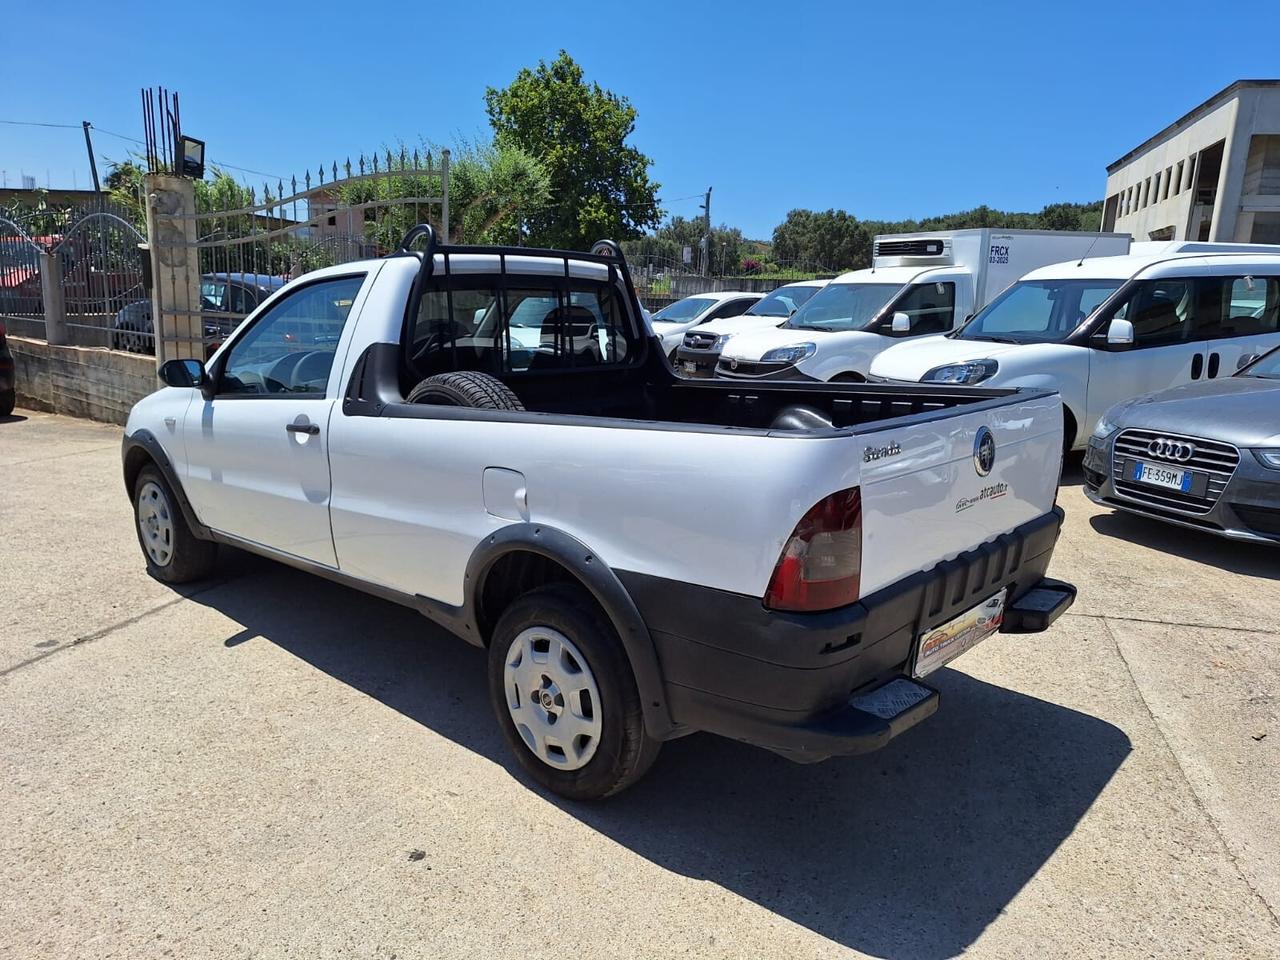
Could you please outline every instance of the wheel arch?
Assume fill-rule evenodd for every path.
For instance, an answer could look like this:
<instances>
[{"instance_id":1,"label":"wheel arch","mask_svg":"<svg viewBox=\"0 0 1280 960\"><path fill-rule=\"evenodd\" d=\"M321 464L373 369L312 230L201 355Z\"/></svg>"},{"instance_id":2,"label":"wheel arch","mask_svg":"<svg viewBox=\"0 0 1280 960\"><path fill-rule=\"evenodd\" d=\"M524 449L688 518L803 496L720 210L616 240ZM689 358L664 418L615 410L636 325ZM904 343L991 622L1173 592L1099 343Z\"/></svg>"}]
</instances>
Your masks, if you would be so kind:
<instances>
[{"instance_id":1,"label":"wheel arch","mask_svg":"<svg viewBox=\"0 0 1280 960\"><path fill-rule=\"evenodd\" d=\"M135 483L140 472L148 465L154 466L161 472L174 495L190 530L198 539L213 540L210 530L198 520L172 465L161 444L149 430L141 429L125 437L123 441L122 458L123 476L127 494L132 500Z\"/></svg>"},{"instance_id":2,"label":"wheel arch","mask_svg":"<svg viewBox=\"0 0 1280 960\"><path fill-rule=\"evenodd\" d=\"M673 731L654 643L636 605L612 569L588 547L573 536L555 528L535 523L513 523L487 536L473 553L466 571L467 602L478 640L486 646L502 609L520 594L547 583L562 582L576 583L591 595L617 631L634 674L649 735L662 740Z\"/></svg>"}]
</instances>

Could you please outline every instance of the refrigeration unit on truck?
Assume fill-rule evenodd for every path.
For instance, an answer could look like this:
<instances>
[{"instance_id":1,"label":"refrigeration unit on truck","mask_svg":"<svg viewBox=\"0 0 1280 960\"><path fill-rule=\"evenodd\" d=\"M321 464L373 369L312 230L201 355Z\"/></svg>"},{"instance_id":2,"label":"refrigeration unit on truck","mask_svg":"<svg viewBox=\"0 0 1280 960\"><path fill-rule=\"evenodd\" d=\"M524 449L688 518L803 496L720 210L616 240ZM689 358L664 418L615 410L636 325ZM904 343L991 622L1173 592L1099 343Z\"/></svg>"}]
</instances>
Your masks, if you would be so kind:
<instances>
[{"instance_id":1,"label":"refrigeration unit on truck","mask_svg":"<svg viewBox=\"0 0 1280 960\"><path fill-rule=\"evenodd\" d=\"M1070 260L1127 254L1131 237L1121 234L981 228L975 229L878 236L874 242L872 268L845 273L829 284L779 327L748 331L733 337L723 346L715 375L731 378L809 380L859 382L865 380L872 358L903 339L949 333L1028 271L1044 265Z\"/></svg>"}]
</instances>

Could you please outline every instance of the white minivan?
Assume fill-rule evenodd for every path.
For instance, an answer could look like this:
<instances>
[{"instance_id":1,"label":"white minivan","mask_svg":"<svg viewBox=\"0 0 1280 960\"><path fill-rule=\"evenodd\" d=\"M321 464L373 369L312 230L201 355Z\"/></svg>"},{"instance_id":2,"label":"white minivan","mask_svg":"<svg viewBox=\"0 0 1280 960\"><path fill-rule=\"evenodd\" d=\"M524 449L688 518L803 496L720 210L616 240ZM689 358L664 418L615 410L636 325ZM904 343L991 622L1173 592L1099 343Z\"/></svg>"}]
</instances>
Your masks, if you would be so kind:
<instances>
[{"instance_id":1,"label":"white minivan","mask_svg":"<svg viewBox=\"0 0 1280 960\"><path fill-rule=\"evenodd\" d=\"M873 359L870 380L1056 389L1063 396L1067 449L1083 449L1101 414L1119 401L1198 380L1232 376L1245 358L1280 344L1280 246L1189 243L1161 244L1156 253L1143 243L1144 254L1059 263L1032 271L998 297L960 330L949 335L899 343Z\"/></svg>"}]
</instances>

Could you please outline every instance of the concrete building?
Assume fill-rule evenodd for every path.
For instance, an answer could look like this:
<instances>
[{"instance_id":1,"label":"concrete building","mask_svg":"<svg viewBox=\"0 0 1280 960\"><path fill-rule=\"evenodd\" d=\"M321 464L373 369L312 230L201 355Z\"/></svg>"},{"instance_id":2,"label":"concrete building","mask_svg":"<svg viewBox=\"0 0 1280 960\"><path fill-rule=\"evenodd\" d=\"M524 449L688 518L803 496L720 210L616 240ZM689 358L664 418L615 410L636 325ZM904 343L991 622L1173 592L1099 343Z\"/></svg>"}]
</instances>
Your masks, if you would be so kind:
<instances>
[{"instance_id":1,"label":"concrete building","mask_svg":"<svg viewBox=\"0 0 1280 960\"><path fill-rule=\"evenodd\" d=\"M1131 233L1136 240L1175 239L1280 243L1280 80L1243 80L1233 83L1107 167L1108 177L1102 230Z\"/></svg>"}]
</instances>

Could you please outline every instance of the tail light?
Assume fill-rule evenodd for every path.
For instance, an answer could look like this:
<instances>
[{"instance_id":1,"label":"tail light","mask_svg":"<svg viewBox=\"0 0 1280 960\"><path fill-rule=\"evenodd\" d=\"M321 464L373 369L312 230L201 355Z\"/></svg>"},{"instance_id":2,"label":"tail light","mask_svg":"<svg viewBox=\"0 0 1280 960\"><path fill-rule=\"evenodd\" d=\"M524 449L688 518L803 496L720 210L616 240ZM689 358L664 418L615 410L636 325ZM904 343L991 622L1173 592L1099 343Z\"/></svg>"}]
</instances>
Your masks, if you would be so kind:
<instances>
[{"instance_id":1,"label":"tail light","mask_svg":"<svg viewBox=\"0 0 1280 960\"><path fill-rule=\"evenodd\" d=\"M850 488L830 495L809 509L799 522L784 547L776 565L764 598L764 604L768 609L811 612L827 610L853 603L859 599L862 540L862 525L860 489Z\"/></svg>"}]
</instances>

